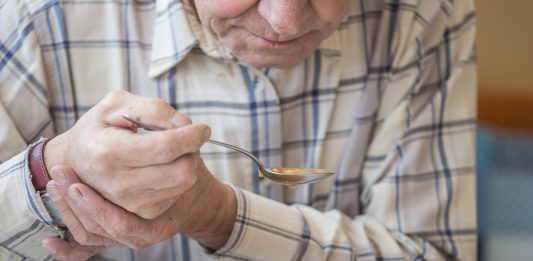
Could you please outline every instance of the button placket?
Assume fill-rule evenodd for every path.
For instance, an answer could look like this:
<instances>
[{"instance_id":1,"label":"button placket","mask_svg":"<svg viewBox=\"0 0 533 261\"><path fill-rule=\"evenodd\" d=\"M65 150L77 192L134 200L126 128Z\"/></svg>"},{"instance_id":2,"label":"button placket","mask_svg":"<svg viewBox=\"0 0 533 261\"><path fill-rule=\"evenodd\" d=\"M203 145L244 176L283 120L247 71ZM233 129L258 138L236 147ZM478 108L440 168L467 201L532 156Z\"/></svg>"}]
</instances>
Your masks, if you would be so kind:
<instances>
[{"instance_id":1,"label":"button placket","mask_svg":"<svg viewBox=\"0 0 533 261\"><path fill-rule=\"evenodd\" d=\"M258 111L259 117L259 154L261 160L269 167L278 167L282 166L282 156L281 152L282 140L281 136L282 130L281 112L280 103L280 98L273 83L266 74L269 69L259 70L250 68L250 73L255 86L255 93L261 102L257 104L258 108L262 108ZM271 182L263 178L259 183L260 194L269 197L273 195L280 195L280 186L272 186Z\"/></svg>"}]
</instances>

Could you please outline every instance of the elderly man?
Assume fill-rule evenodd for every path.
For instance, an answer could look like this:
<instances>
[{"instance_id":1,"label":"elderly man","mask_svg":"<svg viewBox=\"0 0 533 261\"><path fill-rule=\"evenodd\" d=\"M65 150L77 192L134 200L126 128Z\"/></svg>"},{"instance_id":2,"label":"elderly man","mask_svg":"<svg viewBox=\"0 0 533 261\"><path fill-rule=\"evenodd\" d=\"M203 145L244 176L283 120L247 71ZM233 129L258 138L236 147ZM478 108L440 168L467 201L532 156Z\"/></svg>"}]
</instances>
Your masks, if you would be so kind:
<instances>
[{"instance_id":1,"label":"elderly man","mask_svg":"<svg viewBox=\"0 0 533 261\"><path fill-rule=\"evenodd\" d=\"M104 1L0 0L0 193L0 259L81 260L95 255L116 260L206 260L217 258L248 260L349 260L358 259L399 260L475 260L476 241L474 141L476 69L474 47L475 18L472 1L336 0L204 0ZM243 155L204 144L210 137L248 149L269 166L330 168L337 172L333 178L291 189L259 178L254 164ZM144 122L169 129L157 132L139 132L137 126L121 117L125 113Z\"/></svg>"}]
</instances>

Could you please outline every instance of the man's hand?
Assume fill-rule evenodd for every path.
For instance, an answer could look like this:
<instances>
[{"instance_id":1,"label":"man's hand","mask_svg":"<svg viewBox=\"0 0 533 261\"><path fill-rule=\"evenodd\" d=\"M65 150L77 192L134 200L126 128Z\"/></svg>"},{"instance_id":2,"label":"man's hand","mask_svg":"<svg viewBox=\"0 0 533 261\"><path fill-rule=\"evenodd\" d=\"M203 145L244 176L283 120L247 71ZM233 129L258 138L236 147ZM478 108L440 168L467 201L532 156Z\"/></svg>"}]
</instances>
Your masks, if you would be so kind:
<instances>
[{"instance_id":1,"label":"man's hand","mask_svg":"<svg viewBox=\"0 0 533 261\"><path fill-rule=\"evenodd\" d=\"M101 246L83 246L74 241L68 242L58 238L48 238L43 240L42 245L50 254L55 260L68 261L80 261L88 259L97 253L105 247Z\"/></svg>"},{"instance_id":2,"label":"man's hand","mask_svg":"<svg viewBox=\"0 0 533 261\"><path fill-rule=\"evenodd\" d=\"M173 205L179 196L194 185L202 162L197 152L210 136L210 129L204 124L191 124L190 119L174 110L171 106L158 99L139 97L123 91L115 91L106 96L103 100L82 116L73 128L51 140L45 148L45 162L48 170L57 165L65 165L71 167L82 181L94 189L108 200L144 218L150 219L160 215ZM137 133L137 126L121 117L125 113L146 123L171 129L155 132ZM54 180L61 181L64 176L51 174Z\"/></svg>"},{"instance_id":3,"label":"man's hand","mask_svg":"<svg viewBox=\"0 0 533 261\"><path fill-rule=\"evenodd\" d=\"M161 215L153 219L143 219L108 201L89 187L81 183L72 170L65 166L57 166L52 169L52 175L57 175L60 171L65 178L60 182L53 180L47 186L55 207L75 239L79 244L68 244L57 239L45 239L53 241L47 243L43 242L43 246L51 252L54 257L62 260L83 259L88 258L93 254L91 246L127 246L133 248L143 248L169 238L179 233L183 233L197 240L203 245L213 249L217 249L223 246L230 236L236 217L236 200L233 190L220 182L210 174L202 163L196 182L189 190L182 194L168 210Z\"/></svg>"}]
</instances>

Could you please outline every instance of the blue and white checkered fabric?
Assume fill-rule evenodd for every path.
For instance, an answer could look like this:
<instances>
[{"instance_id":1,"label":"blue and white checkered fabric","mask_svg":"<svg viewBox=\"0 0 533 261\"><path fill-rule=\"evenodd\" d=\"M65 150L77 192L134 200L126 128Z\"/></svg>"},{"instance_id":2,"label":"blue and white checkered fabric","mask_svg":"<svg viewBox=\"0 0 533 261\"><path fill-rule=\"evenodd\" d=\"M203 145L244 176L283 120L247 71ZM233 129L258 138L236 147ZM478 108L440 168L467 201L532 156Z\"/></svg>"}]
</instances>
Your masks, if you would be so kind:
<instances>
[{"instance_id":1,"label":"blue and white checkered fabric","mask_svg":"<svg viewBox=\"0 0 533 261\"><path fill-rule=\"evenodd\" d=\"M235 186L238 200L238 218L228 244L212 255L206 254L198 244L180 235L143 250L115 249L104 251L103 256L117 260L206 260L218 257L243 260L413 260L476 259L475 143L476 71L474 46L475 24L473 1L421 0L353 0L341 27L301 64L289 70L271 69L258 70L242 64L194 23L193 15L180 1L162 0L0 0L0 208L0 259L51 259L40 246L41 238L57 235L57 231L45 224L51 220L30 183L26 160L28 144L42 136L53 137L73 126L78 118L111 90L123 89L139 95L161 98L196 121L209 124L213 132L212 137L250 150L269 166L322 167L336 170L336 176L328 180L291 189L259 180L255 167L250 160L236 153L206 145L202 150L204 161L216 177Z\"/></svg>"}]
</instances>

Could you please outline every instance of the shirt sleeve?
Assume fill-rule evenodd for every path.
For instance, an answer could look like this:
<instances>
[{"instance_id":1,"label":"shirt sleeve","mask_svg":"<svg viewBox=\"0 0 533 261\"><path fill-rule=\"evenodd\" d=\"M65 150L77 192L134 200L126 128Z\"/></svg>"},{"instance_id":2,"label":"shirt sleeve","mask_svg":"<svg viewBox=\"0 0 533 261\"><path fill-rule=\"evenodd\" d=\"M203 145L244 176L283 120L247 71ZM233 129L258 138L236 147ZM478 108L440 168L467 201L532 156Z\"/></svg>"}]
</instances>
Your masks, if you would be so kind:
<instances>
[{"instance_id":1,"label":"shirt sleeve","mask_svg":"<svg viewBox=\"0 0 533 261\"><path fill-rule=\"evenodd\" d=\"M41 260L47 258L48 254L41 246L41 240L47 237L55 237L60 235L59 232L53 224L49 215L40 198L40 194L34 190L31 180L31 176L27 164L27 150L0 165L0 192L2 196L0 200L0 205L2 209L0 213L0 259L15 260L27 258L34 260ZM9 258L11 254L14 258Z\"/></svg>"},{"instance_id":2,"label":"shirt sleeve","mask_svg":"<svg viewBox=\"0 0 533 261\"><path fill-rule=\"evenodd\" d=\"M215 253L218 257L241 260L476 260L476 186L475 163L476 73L474 40L475 28L472 1L455 2L455 7L448 1L421 1L418 6L399 1L395 6L391 4L382 16L380 28L390 31L391 25L397 26L394 32L381 34L372 46L374 53L369 54L376 71L383 69L383 75L372 75L378 79L370 84L379 85L380 102L375 114L375 122L361 172L358 194L348 198L337 192L345 204L358 205L358 213L353 214L333 208L322 212L305 205L286 205L236 188L238 212L232 235L226 245ZM396 19L395 23L384 23L389 19Z\"/></svg>"},{"instance_id":3,"label":"shirt sleeve","mask_svg":"<svg viewBox=\"0 0 533 261\"><path fill-rule=\"evenodd\" d=\"M33 187L27 161L30 144L38 140L41 136L52 137L54 133L51 118L48 111L47 91L45 87L44 67L41 59L42 55L37 35L32 19L32 13L26 8L25 1L3 1L0 6L0 138L0 260L19 260L26 259L37 260L50 259L49 255L41 246L41 240L46 237L60 236L59 231L55 229L38 193Z\"/></svg>"},{"instance_id":4,"label":"shirt sleeve","mask_svg":"<svg viewBox=\"0 0 533 261\"><path fill-rule=\"evenodd\" d=\"M237 219L231 236L226 245L213 254L223 259L236 260L401 260L447 260L440 251L422 238L408 236L387 228L377 219L367 215L360 215L354 219L350 219L342 213L336 210L325 212L320 212L311 207L299 205L290 206L265 198L244 190L236 190L238 205Z\"/></svg>"}]
</instances>

